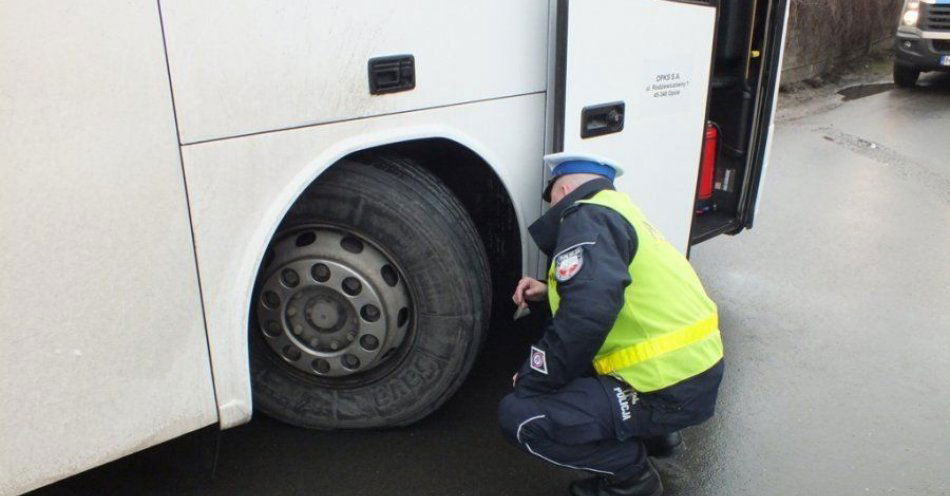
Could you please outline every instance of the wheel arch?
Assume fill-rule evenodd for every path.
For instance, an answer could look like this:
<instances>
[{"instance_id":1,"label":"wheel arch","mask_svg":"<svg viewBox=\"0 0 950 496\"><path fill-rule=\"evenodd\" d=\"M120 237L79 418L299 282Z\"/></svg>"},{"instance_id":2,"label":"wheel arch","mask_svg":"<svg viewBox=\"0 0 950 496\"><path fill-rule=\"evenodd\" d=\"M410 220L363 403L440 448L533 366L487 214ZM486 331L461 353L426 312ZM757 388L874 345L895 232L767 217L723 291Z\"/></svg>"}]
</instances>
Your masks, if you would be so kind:
<instances>
[{"instance_id":1,"label":"wheel arch","mask_svg":"<svg viewBox=\"0 0 950 496\"><path fill-rule=\"evenodd\" d=\"M315 156L270 202L269 207L259 218L251 242L244 251L244 260L239 262L240 274L234 274L244 289L239 292L241 304L234 300L234 313L226 319L234 324L229 326L222 342L212 342L212 371L215 381L221 428L227 428L242 424L251 418L252 409L248 354L248 333L253 292L257 276L269 245L290 208L303 197L308 187L333 165L347 158L362 158L375 153L393 152L414 159L442 180L459 199L475 222L489 255L493 286L497 291L509 278L531 269L532 257L526 247L526 224L523 212L511 191L513 186L505 178L504 165L491 151L489 147L451 128L426 127L390 130L382 133L358 136L338 141ZM456 159L464 174L438 161L447 156ZM491 216L500 211L504 212L504 222L499 223ZM215 353L214 347L225 349L225 353ZM517 248L519 256L511 257L513 248ZM482 194L485 190L489 192L488 200Z\"/></svg>"},{"instance_id":2,"label":"wheel arch","mask_svg":"<svg viewBox=\"0 0 950 496\"><path fill-rule=\"evenodd\" d=\"M517 214L511 194L491 164L473 150L455 141L444 138L429 138L390 144L353 153L345 157L360 160L371 160L374 153L393 153L414 160L442 181L460 201L474 222L487 253L492 276L493 293L497 295L502 290L511 288L523 272L527 263L521 228L524 224Z\"/></svg>"}]
</instances>

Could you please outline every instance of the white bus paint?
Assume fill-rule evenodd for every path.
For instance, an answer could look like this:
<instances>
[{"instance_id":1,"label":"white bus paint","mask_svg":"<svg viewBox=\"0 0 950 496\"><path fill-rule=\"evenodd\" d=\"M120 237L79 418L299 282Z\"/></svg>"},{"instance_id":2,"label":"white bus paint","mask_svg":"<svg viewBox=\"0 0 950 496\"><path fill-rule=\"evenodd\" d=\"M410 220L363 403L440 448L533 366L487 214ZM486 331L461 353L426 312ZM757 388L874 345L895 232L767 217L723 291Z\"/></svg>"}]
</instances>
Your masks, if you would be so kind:
<instances>
[{"instance_id":1,"label":"white bus paint","mask_svg":"<svg viewBox=\"0 0 950 496\"><path fill-rule=\"evenodd\" d=\"M341 157L366 148L426 138L450 139L481 157L498 177L514 205L522 241L524 273L543 273L543 261L525 229L541 211L542 155L553 146L556 1L443 2L432 0L329 3L294 0L276 5L262 0L193 2L181 0L113 2L93 0L76 5L45 1L0 4L0 168L1 273L2 326L7 334L0 355L0 494L18 494L216 422L224 429L247 421L252 413L247 344L251 293L262 256L282 217L305 187ZM608 35L615 45L608 54L576 34L570 47L565 146L615 156L629 166L632 191L656 222L683 247L689 230L705 96L710 57L712 9L702 4L655 0L594 5L576 0L573 30L597 31L598 21L627 27ZM417 86L412 92L370 96L366 72L368 58L403 53L416 56ZM579 109L615 98L628 100L627 132L593 141L576 140ZM691 87L663 102L643 100L642 78L672 72L687 76ZM616 74L638 84L601 85L614 58L622 61ZM633 42L650 46L644 53L621 49ZM637 190L648 182L669 195Z\"/></svg>"},{"instance_id":2,"label":"white bus paint","mask_svg":"<svg viewBox=\"0 0 950 496\"><path fill-rule=\"evenodd\" d=\"M543 153L543 130L544 94L539 94L340 123L187 146L182 149L189 183L196 244L205 297L208 326L222 425L227 427L247 421L250 415L250 392L247 370L248 308L256 272L265 249L283 215L304 188L325 169L350 152L389 143L432 137L449 139L470 148L492 165L514 200L524 241L528 239L524 226L539 214L540 158ZM524 249L523 267L533 267L537 258L537 249Z\"/></svg>"},{"instance_id":3,"label":"white bus paint","mask_svg":"<svg viewBox=\"0 0 950 496\"><path fill-rule=\"evenodd\" d=\"M4 2L0 10L0 209L0 275L0 326L4 334L0 349L0 494L17 494L210 424L217 420L183 180L156 3L97 1L78 4L59 2Z\"/></svg>"},{"instance_id":4,"label":"white bus paint","mask_svg":"<svg viewBox=\"0 0 950 496\"><path fill-rule=\"evenodd\" d=\"M672 245L685 254L688 247L706 112L706 105L716 11L713 6L656 0L637 1L611 0L598 2L572 2L569 13L564 140L564 150L588 152L618 158L625 166L625 174L616 180L617 188L631 196ZM581 112L585 106L623 100L626 105L625 132L588 139L580 138ZM629 46L651 46L649 53L629 54ZM603 28L606 11L615 20L607 30ZM657 19L675 19L675 22L656 22Z\"/></svg>"},{"instance_id":5,"label":"white bus paint","mask_svg":"<svg viewBox=\"0 0 950 496\"><path fill-rule=\"evenodd\" d=\"M163 0L162 5L183 143L304 125L308 125L543 91L545 87L547 1L482 0L474 2L427 0L384 2L376 0L351 0L341 3L300 0L282 1L277 9L268 0L213 1ZM416 89L381 97L368 94L367 62L371 57L412 53L416 60Z\"/></svg>"}]
</instances>

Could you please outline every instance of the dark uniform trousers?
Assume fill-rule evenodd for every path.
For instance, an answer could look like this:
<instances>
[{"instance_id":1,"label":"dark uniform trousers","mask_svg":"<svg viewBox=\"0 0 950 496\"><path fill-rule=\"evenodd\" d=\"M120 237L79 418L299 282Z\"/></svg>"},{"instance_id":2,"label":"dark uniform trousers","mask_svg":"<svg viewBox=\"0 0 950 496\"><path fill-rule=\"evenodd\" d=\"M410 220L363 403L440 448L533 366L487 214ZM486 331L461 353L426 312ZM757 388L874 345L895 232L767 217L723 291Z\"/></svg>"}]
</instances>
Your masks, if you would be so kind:
<instances>
[{"instance_id":1,"label":"dark uniform trousers","mask_svg":"<svg viewBox=\"0 0 950 496\"><path fill-rule=\"evenodd\" d=\"M667 434L704 421L712 416L718 387L722 374L722 362L687 382L697 385L691 391L678 388L676 398L665 397L663 392L640 394L634 392L623 382L608 376L578 378L551 394L537 394L517 389L502 400L499 407L499 418L503 432L508 441L533 455L556 465L625 479L641 472L647 459L642 439Z\"/></svg>"}]
</instances>

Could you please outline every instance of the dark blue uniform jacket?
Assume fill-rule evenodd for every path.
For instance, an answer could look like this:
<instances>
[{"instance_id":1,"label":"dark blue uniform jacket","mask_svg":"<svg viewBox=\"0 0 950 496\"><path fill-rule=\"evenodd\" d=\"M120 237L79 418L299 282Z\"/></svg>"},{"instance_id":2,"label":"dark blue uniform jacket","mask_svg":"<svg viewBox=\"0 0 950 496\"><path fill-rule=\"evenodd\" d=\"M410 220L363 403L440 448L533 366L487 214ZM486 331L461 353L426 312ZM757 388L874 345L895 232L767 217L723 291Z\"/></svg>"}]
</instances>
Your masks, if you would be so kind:
<instances>
[{"instance_id":1,"label":"dark blue uniform jacket","mask_svg":"<svg viewBox=\"0 0 950 496\"><path fill-rule=\"evenodd\" d=\"M530 357L520 369L517 382L517 392L521 395L544 394L554 392L576 378L594 374L592 360L605 339L624 303L625 288L632 283L628 267L637 252L637 235L631 224L616 211L599 205L586 204L574 205L579 200L589 198L601 190L614 188L609 180L603 179L583 184L552 207L528 229L541 250L551 258L579 246L583 246L583 263L579 272L568 280L558 283L560 302L559 310L547 324L542 337L535 346L544 352L546 359L546 374L531 368ZM721 379L723 366L721 360L717 365L698 375L662 390L640 396L643 401L657 401L674 410L688 403L694 414L712 414L713 405L699 405L707 395L715 402L715 392Z\"/></svg>"}]
</instances>

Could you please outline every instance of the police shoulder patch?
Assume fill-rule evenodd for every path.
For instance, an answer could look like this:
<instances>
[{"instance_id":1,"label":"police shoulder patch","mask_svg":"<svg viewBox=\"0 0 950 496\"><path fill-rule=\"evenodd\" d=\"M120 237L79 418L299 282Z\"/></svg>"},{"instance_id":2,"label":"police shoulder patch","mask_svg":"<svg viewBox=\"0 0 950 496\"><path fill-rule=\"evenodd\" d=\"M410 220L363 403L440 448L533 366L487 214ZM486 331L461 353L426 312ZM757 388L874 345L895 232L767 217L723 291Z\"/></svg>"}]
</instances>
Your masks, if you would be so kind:
<instances>
[{"instance_id":1,"label":"police shoulder patch","mask_svg":"<svg viewBox=\"0 0 950 496\"><path fill-rule=\"evenodd\" d=\"M531 369L543 374L548 375L548 370L546 360L546 352L535 346L531 346L530 365Z\"/></svg>"},{"instance_id":2,"label":"police shoulder patch","mask_svg":"<svg viewBox=\"0 0 950 496\"><path fill-rule=\"evenodd\" d=\"M555 279L559 282L564 282L575 276L583 267L584 262L582 246L576 246L563 251L555 257Z\"/></svg>"}]
</instances>

